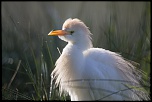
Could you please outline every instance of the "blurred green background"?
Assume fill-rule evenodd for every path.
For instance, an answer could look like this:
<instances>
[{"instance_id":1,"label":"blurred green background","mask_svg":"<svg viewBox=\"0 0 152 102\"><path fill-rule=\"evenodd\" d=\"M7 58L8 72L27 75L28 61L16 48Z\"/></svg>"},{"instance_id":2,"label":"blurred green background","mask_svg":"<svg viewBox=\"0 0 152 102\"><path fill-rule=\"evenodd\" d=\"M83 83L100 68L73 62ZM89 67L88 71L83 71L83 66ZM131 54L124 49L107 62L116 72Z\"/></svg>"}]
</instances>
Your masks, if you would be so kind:
<instances>
[{"instance_id":1,"label":"blurred green background","mask_svg":"<svg viewBox=\"0 0 152 102\"><path fill-rule=\"evenodd\" d=\"M64 100L69 99L64 96L59 97L58 90L52 87L52 95L50 98L49 96L51 77L50 79L50 74L54 67L55 62L60 55L58 49L61 51L67 43L61 40L57 37L48 36L49 32L54 29L61 29L63 24L66 19L71 18L78 18L81 20L89 27L92 34L92 40L94 47L101 47L119 53L124 57L135 62L139 63L138 68L148 73L143 77L147 82L150 74L150 67L151 53L150 44L151 32L150 28L151 22L150 2L88 2L74 2L76 1L68 2L26 2L28 1L20 2L6 2L2 1L1 6L2 42L2 99L13 99L17 100L21 99L38 100Z\"/></svg>"}]
</instances>

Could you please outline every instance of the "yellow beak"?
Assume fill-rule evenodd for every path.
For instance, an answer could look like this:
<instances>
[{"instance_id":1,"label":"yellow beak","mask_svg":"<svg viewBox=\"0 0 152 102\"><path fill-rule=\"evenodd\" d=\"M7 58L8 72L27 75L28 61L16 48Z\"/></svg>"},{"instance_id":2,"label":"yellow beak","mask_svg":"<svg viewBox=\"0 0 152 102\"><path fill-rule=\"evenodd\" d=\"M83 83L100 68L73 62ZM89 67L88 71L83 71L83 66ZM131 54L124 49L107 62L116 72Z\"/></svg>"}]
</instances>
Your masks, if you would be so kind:
<instances>
[{"instance_id":1,"label":"yellow beak","mask_svg":"<svg viewBox=\"0 0 152 102\"><path fill-rule=\"evenodd\" d=\"M47 35L56 36L63 36L67 34L68 34L68 32L64 30L57 30L53 31L53 30Z\"/></svg>"}]
</instances>

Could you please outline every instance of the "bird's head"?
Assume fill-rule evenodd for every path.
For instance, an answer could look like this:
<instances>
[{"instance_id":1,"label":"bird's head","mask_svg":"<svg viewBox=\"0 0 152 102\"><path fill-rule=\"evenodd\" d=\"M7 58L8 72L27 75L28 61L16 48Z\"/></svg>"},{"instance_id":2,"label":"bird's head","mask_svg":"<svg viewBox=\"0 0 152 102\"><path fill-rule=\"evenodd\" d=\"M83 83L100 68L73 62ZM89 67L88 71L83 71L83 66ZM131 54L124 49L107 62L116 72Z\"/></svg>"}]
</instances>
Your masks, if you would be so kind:
<instances>
[{"instance_id":1,"label":"bird's head","mask_svg":"<svg viewBox=\"0 0 152 102\"><path fill-rule=\"evenodd\" d=\"M62 27L62 30L58 30L52 31L47 35L56 35L61 39L69 43L71 43L78 46L80 48L84 50L92 47L92 44L90 34L91 34L87 26L80 20L76 18L74 19L68 18L70 19L67 19L64 23Z\"/></svg>"}]
</instances>

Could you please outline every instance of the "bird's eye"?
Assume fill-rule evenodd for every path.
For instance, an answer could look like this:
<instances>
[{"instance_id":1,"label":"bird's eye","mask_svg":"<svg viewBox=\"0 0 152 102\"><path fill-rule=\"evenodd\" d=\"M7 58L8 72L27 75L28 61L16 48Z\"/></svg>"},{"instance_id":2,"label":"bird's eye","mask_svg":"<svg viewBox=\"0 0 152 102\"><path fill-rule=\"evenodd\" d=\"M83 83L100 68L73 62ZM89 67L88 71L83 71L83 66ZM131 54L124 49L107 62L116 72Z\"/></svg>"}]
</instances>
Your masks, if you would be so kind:
<instances>
[{"instance_id":1,"label":"bird's eye","mask_svg":"<svg viewBox=\"0 0 152 102\"><path fill-rule=\"evenodd\" d=\"M70 31L71 36L74 32L75 31Z\"/></svg>"}]
</instances>

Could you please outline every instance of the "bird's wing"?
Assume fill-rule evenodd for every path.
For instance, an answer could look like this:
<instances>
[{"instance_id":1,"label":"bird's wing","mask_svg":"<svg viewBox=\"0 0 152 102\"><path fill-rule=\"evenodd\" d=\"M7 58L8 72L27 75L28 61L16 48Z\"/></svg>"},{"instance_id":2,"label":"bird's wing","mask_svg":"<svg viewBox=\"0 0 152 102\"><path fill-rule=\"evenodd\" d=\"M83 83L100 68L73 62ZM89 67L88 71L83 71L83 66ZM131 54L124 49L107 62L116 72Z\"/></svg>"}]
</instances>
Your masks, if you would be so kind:
<instances>
[{"instance_id":1,"label":"bird's wing","mask_svg":"<svg viewBox=\"0 0 152 102\"><path fill-rule=\"evenodd\" d=\"M129 99L130 97L131 101L133 98L138 99L138 95L134 94L128 85L139 85L137 78L133 73L135 70L134 66L127 61L122 58L119 54L103 49L99 48L90 48L90 49L84 52L85 63L84 72L85 73L83 76L84 80L86 80L86 82L90 90L90 97L93 97L91 98L97 100L104 99L102 100L111 99L121 100L124 99Z\"/></svg>"},{"instance_id":2,"label":"bird's wing","mask_svg":"<svg viewBox=\"0 0 152 102\"><path fill-rule=\"evenodd\" d=\"M103 77L105 79L115 79L122 80L123 79L127 80L131 74L132 70L134 70L134 66L132 65L127 61L122 58L121 55L118 54L114 52L111 52L111 51L100 48L92 48L84 52L85 62L85 67L88 71L98 71L94 73L98 73L99 73L99 75L101 79L101 74L103 74L102 78ZM126 74L122 73L125 72ZM94 75L97 76L96 74ZM94 72L90 72L92 73ZM129 81L131 81L130 79Z\"/></svg>"}]
</instances>

